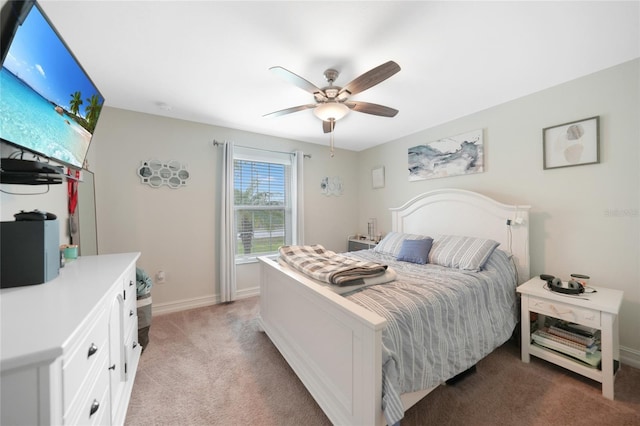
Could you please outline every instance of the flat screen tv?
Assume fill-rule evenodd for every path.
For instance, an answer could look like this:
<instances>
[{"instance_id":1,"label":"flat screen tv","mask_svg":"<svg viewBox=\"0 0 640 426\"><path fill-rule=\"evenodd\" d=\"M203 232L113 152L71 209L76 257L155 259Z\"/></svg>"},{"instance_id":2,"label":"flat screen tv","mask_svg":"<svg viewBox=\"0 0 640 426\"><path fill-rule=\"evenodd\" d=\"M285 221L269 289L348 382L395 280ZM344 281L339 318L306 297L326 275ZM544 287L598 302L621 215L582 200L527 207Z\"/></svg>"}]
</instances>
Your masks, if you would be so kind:
<instances>
[{"instance_id":1,"label":"flat screen tv","mask_svg":"<svg viewBox=\"0 0 640 426\"><path fill-rule=\"evenodd\" d=\"M77 169L82 168L104 101L103 97L39 5L33 1L21 2L8 1L2 8L2 67L0 73L0 140L19 148Z\"/></svg>"}]
</instances>

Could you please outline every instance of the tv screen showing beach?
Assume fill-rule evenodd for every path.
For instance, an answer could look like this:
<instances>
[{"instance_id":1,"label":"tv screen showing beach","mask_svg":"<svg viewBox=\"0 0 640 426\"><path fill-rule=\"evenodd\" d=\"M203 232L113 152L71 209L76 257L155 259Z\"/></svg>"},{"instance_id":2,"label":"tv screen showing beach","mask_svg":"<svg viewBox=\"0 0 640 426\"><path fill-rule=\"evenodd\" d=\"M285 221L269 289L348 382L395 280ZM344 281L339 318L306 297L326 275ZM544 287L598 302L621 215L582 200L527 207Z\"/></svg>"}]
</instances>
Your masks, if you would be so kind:
<instances>
[{"instance_id":1,"label":"tv screen showing beach","mask_svg":"<svg viewBox=\"0 0 640 426\"><path fill-rule=\"evenodd\" d=\"M82 167L104 100L99 92L37 5L34 5L21 26L17 30L9 48L0 72L0 138L8 142L49 158L78 168Z\"/></svg>"}]
</instances>

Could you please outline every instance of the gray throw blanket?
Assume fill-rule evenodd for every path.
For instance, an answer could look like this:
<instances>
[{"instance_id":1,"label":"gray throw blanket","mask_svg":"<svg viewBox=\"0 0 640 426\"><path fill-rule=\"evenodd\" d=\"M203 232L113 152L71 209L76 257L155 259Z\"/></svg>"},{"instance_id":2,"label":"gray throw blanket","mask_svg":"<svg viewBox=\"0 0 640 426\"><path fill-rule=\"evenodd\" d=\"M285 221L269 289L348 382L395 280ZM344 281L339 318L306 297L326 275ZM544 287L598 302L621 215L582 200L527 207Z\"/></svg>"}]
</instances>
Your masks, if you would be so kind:
<instances>
[{"instance_id":1,"label":"gray throw blanket","mask_svg":"<svg viewBox=\"0 0 640 426\"><path fill-rule=\"evenodd\" d=\"M363 284L365 278L383 275L387 269L387 265L372 262L356 260L336 253L316 244L303 246L283 246L279 248L280 258L293 268L314 279L338 286L347 286Z\"/></svg>"}]
</instances>

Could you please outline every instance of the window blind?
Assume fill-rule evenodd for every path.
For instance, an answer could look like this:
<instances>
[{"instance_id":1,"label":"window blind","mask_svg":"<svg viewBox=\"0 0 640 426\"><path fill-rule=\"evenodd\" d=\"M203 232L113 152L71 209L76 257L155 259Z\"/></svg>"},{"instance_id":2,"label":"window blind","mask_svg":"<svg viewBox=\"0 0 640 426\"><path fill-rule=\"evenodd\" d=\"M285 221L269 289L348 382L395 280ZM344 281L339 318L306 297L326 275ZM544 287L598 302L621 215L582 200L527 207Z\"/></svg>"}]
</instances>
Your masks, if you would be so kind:
<instances>
[{"instance_id":1,"label":"window blind","mask_svg":"<svg viewBox=\"0 0 640 426\"><path fill-rule=\"evenodd\" d=\"M237 239L236 250L236 259L240 261L253 259L257 256L277 253L279 247L286 244L291 244L292 236L292 160L291 155L257 150L239 150L234 156L234 207Z\"/></svg>"}]
</instances>

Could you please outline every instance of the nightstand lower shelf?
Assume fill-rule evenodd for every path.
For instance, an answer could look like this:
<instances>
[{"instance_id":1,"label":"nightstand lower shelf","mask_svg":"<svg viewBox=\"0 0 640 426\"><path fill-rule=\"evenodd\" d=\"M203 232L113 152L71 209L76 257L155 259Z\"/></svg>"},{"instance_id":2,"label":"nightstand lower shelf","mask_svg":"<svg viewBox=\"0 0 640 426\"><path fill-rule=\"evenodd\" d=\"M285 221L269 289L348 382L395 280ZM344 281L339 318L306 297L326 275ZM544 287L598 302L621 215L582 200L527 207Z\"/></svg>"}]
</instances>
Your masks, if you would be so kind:
<instances>
[{"instance_id":1,"label":"nightstand lower shelf","mask_svg":"<svg viewBox=\"0 0 640 426\"><path fill-rule=\"evenodd\" d=\"M593 368L586 365L569 356L550 349L548 349L532 343L529 347L529 354L557 365L598 382L603 383L603 374L601 368ZM619 368L619 360L613 360L613 374L615 375Z\"/></svg>"}]
</instances>

